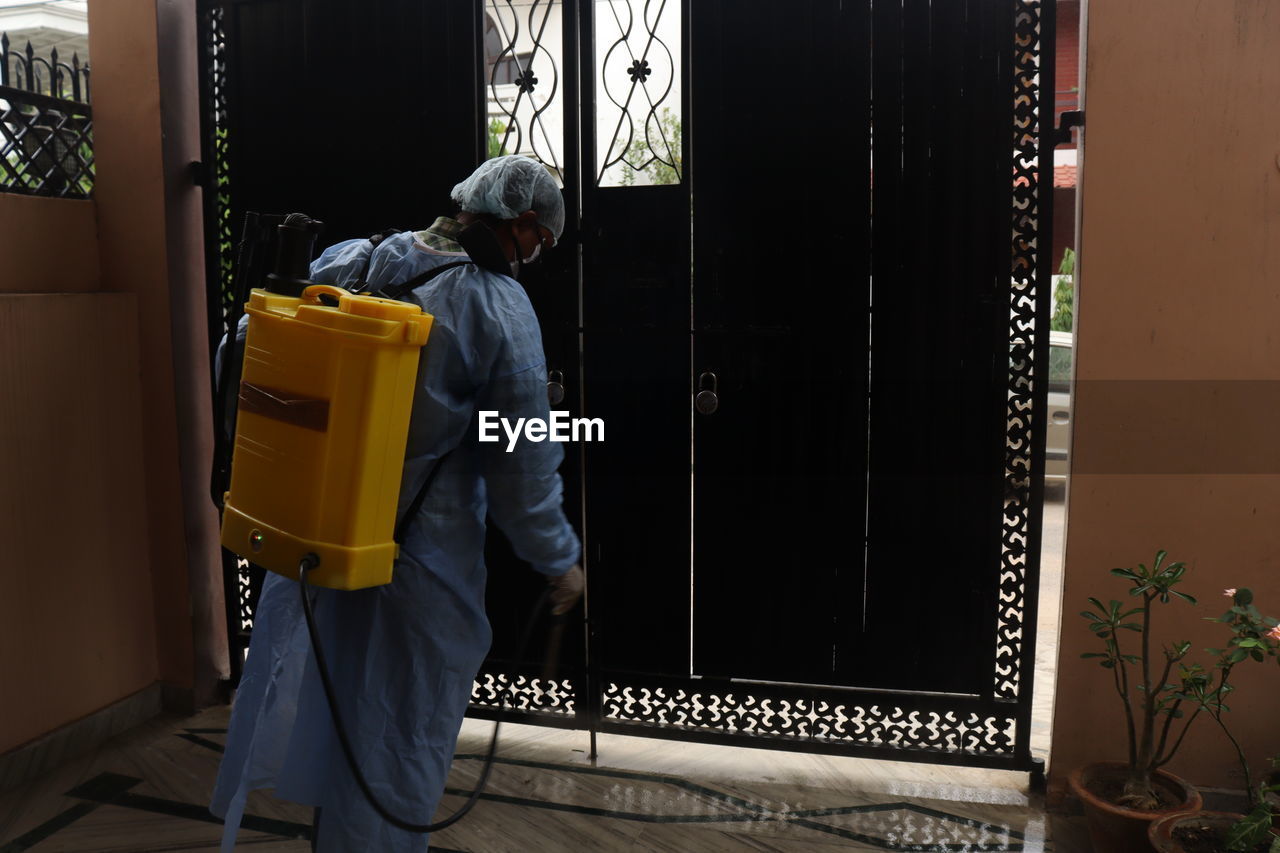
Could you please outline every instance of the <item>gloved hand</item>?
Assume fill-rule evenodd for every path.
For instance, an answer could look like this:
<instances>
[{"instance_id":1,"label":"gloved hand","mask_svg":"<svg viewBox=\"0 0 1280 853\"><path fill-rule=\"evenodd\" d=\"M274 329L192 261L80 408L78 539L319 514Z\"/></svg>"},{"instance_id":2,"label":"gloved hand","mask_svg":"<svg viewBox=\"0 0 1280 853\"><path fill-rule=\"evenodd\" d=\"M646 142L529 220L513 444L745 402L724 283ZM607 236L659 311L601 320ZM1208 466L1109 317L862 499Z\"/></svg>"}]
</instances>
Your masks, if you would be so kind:
<instances>
[{"instance_id":1,"label":"gloved hand","mask_svg":"<svg viewBox=\"0 0 1280 853\"><path fill-rule=\"evenodd\" d=\"M567 571L563 575L548 577L548 584L553 588L550 597L553 616L560 616L572 609L581 597L584 589L584 574L580 566L576 564Z\"/></svg>"}]
</instances>

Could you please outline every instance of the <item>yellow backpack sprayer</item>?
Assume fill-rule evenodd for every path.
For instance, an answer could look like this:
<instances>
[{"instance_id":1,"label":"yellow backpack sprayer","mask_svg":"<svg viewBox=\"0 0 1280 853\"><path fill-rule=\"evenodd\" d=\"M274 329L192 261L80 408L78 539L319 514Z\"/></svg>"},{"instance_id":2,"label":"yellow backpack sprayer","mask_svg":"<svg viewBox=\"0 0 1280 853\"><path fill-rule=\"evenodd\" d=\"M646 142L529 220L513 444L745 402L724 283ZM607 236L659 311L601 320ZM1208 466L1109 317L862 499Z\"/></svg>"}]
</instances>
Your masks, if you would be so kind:
<instances>
[{"instance_id":1,"label":"yellow backpack sprayer","mask_svg":"<svg viewBox=\"0 0 1280 853\"><path fill-rule=\"evenodd\" d=\"M393 534L414 385L421 349L427 342L433 318L414 304L349 293L337 287L310 285L297 296L255 289L250 297L231 480L223 517L222 544L266 569L297 579L299 562L310 553L319 560L308 582L321 586L349 590L390 583L397 549Z\"/></svg>"},{"instance_id":2,"label":"yellow backpack sprayer","mask_svg":"<svg viewBox=\"0 0 1280 853\"><path fill-rule=\"evenodd\" d=\"M222 546L266 569L299 581L303 607L322 684L347 763L364 795L381 817L400 829L423 833L440 830L463 817L480 797L489 776L497 744L497 724L482 777L466 804L448 819L432 824L412 824L390 814L375 797L356 762L316 629L309 585L349 591L391 583L404 522L415 515L440 466L438 462L397 524L396 518L418 362L430 335L434 317L399 297L444 271L473 261L445 263L410 281L383 289L386 298L309 282L309 259L321 224L302 214L290 214L279 226L276 270L249 295L229 489L225 495L221 536ZM481 232L473 232L466 242L481 242L471 256L498 265ZM529 620L516 657L522 660L534 620Z\"/></svg>"}]
</instances>

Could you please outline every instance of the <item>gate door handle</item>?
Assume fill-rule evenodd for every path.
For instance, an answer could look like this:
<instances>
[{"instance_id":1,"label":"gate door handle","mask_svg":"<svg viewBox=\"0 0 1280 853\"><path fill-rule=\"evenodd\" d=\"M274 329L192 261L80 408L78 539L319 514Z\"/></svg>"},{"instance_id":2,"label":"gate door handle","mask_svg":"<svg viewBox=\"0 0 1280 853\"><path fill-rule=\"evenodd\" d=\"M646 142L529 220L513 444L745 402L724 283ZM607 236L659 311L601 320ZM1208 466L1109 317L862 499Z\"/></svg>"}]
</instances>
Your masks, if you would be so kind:
<instances>
[{"instance_id":1,"label":"gate door handle","mask_svg":"<svg viewBox=\"0 0 1280 853\"><path fill-rule=\"evenodd\" d=\"M558 405L563 402L565 395L564 376L562 371L558 370L553 370L548 372L547 390L549 403L553 406Z\"/></svg>"},{"instance_id":2,"label":"gate door handle","mask_svg":"<svg viewBox=\"0 0 1280 853\"><path fill-rule=\"evenodd\" d=\"M710 415L716 412L719 404L717 390L718 381L715 373L707 371L699 376L698 389L695 399L695 407L700 414Z\"/></svg>"}]
</instances>

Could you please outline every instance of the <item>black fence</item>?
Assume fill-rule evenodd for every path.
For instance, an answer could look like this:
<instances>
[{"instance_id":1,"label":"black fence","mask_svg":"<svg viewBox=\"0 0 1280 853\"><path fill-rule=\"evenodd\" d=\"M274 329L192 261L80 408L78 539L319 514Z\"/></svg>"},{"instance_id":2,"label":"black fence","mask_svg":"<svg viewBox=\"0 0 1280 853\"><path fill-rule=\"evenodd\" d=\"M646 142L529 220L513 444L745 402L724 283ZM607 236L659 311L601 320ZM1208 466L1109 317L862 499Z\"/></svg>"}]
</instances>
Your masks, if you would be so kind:
<instances>
[{"instance_id":1,"label":"black fence","mask_svg":"<svg viewBox=\"0 0 1280 853\"><path fill-rule=\"evenodd\" d=\"M70 64L61 60L55 47L47 57L37 56L29 41L23 51L11 51L8 34L0 34L0 191L32 195L87 199L91 195L94 179L89 67L73 54Z\"/></svg>"}]
</instances>

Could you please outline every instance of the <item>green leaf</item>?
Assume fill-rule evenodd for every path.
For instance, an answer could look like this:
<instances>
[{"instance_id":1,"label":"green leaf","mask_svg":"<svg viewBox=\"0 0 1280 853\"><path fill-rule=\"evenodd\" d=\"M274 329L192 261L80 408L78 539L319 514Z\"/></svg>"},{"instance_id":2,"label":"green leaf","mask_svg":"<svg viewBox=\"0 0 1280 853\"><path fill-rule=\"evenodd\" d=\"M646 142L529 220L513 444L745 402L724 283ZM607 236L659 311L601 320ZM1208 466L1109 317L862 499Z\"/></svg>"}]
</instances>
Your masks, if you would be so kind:
<instances>
[{"instance_id":1,"label":"green leaf","mask_svg":"<svg viewBox=\"0 0 1280 853\"><path fill-rule=\"evenodd\" d=\"M1247 650L1241 649L1235 649L1228 657L1228 661L1233 664L1243 662L1248 656Z\"/></svg>"},{"instance_id":2,"label":"green leaf","mask_svg":"<svg viewBox=\"0 0 1280 853\"><path fill-rule=\"evenodd\" d=\"M1256 808L1241 820L1232 825L1228 831L1226 840L1227 848L1235 850L1245 850L1263 842L1267 837L1271 828L1271 811L1269 805L1263 804Z\"/></svg>"},{"instance_id":3,"label":"green leaf","mask_svg":"<svg viewBox=\"0 0 1280 853\"><path fill-rule=\"evenodd\" d=\"M1193 605L1198 604L1197 599L1190 595L1173 590L1170 590L1171 594L1176 596L1184 600Z\"/></svg>"},{"instance_id":4,"label":"green leaf","mask_svg":"<svg viewBox=\"0 0 1280 853\"><path fill-rule=\"evenodd\" d=\"M1167 550L1161 549L1157 551L1154 565L1154 569L1158 570L1161 563L1167 555Z\"/></svg>"},{"instance_id":5,"label":"green leaf","mask_svg":"<svg viewBox=\"0 0 1280 853\"><path fill-rule=\"evenodd\" d=\"M1238 641L1236 645L1243 648L1252 648L1259 647L1266 648L1265 644L1259 640L1254 638L1245 638Z\"/></svg>"},{"instance_id":6,"label":"green leaf","mask_svg":"<svg viewBox=\"0 0 1280 853\"><path fill-rule=\"evenodd\" d=\"M1246 607L1252 603L1254 598L1252 591L1248 588L1240 588L1237 592L1234 598L1235 604Z\"/></svg>"},{"instance_id":7,"label":"green leaf","mask_svg":"<svg viewBox=\"0 0 1280 853\"><path fill-rule=\"evenodd\" d=\"M1133 580L1140 580L1139 576L1129 569L1119 568L1113 568L1110 573L1115 576Z\"/></svg>"},{"instance_id":8,"label":"green leaf","mask_svg":"<svg viewBox=\"0 0 1280 853\"><path fill-rule=\"evenodd\" d=\"M1262 651L1256 649L1250 652L1252 658L1256 661L1260 662L1264 661L1265 657Z\"/></svg>"},{"instance_id":9,"label":"green leaf","mask_svg":"<svg viewBox=\"0 0 1280 853\"><path fill-rule=\"evenodd\" d=\"M1270 853L1280 853L1280 836L1278 836L1273 839L1269 852Z\"/></svg>"},{"instance_id":10,"label":"green leaf","mask_svg":"<svg viewBox=\"0 0 1280 853\"><path fill-rule=\"evenodd\" d=\"M1124 623L1117 626L1119 628L1140 632L1143 630L1143 625L1136 623Z\"/></svg>"},{"instance_id":11,"label":"green leaf","mask_svg":"<svg viewBox=\"0 0 1280 853\"><path fill-rule=\"evenodd\" d=\"M1085 618L1094 621L1102 621L1103 617L1089 611L1081 611L1080 615Z\"/></svg>"},{"instance_id":12,"label":"green leaf","mask_svg":"<svg viewBox=\"0 0 1280 853\"><path fill-rule=\"evenodd\" d=\"M1104 668L1113 669L1115 666L1115 661L1110 659L1099 662Z\"/></svg>"},{"instance_id":13,"label":"green leaf","mask_svg":"<svg viewBox=\"0 0 1280 853\"><path fill-rule=\"evenodd\" d=\"M1100 600L1094 597L1091 597L1087 599L1089 603L1099 610L1105 612L1107 608L1102 604Z\"/></svg>"}]
</instances>

